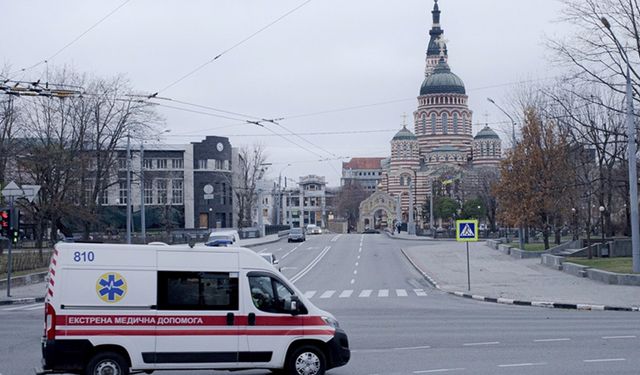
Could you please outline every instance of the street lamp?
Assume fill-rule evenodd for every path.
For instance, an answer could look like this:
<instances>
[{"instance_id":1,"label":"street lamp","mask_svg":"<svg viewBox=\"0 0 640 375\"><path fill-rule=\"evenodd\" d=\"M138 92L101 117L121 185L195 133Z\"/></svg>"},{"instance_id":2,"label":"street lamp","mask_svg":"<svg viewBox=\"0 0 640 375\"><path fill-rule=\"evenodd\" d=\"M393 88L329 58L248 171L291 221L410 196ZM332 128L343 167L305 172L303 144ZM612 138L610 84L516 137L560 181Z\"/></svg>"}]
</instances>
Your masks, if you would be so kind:
<instances>
[{"instance_id":1,"label":"street lamp","mask_svg":"<svg viewBox=\"0 0 640 375\"><path fill-rule=\"evenodd\" d=\"M577 219L576 221L577 216L576 215L577 211L575 207L573 207L572 209L571 207L572 217L572 223L573 239L575 242L578 238L577 231Z\"/></svg>"},{"instance_id":2,"label":"street lamp","mask_svg":"<svg viewBox=\"0 0 640 375\"><path fill-rule=\"evenodd\" d=\"M605 239L604 220L604 216L605 208L604 206L600 206L599 208L601 223L601 231L602 245L603 247L605 243Z\"/></svg>"},{"instance_id":3,"label":"street lamp","mask_svg":"<svg viewBox=\"0 0 640 375\"><path fill-rule=\"evenodd\" d=\"M278 175L278 200L276 212L276 222L278 225L282 225L281 219L282 193L282 183L281 185L282 178L282 174L286 168L290 167L293 164L287 164L287 165L283 167L280 171Z\"/></svg>"},{"instance_id":4,"label":"street lamp","mask_svg":"<svg viewBox=\"0 0 640 375\"><path fill-rule=\"evenodd\" d=\"M626 64L626 101L627 105L626 116L628 144L628 167L630 194L631 229L632 241L632 268L633 272L640 273L640 223L638 209L638 183L636 165L636 150L635 135L636 131L634 118L633 101L633 95L631 79L631 69L629 56L621 45L611 27L611 25L605 17L601 17L601 22L610 33L614 41Z\"/></svg>"},{"instance_id":5,"label":"street lamp","mask_svg":"<svg viewBox=\"0 0 640 375\"><path fill-rule=\"evenodd\" d=\"M502 112L511 120L512 126L512 139L513 147L515 147L517 142L516 141L516 137L515 128L516 122L512 116L500 106L491 98L488 97L487 100L495 106ZM523 232L524 232L522 223L521 225L520 223L518 232L520 249L523 250L524 248L524 237Z\"/></svg>"}]
</instances>

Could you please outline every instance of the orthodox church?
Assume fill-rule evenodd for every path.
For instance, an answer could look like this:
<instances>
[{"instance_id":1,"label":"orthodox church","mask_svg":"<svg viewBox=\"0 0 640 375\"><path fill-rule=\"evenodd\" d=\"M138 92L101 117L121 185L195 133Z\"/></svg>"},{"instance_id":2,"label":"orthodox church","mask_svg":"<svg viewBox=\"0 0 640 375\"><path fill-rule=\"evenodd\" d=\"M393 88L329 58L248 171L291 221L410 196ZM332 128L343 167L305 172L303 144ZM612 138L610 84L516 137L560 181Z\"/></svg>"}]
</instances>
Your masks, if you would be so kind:
<instances>
[{"instance_id":1,"label":"orthodox church","mask_svg":"<svg viewBox=\"0 0 640 375\"><path fill-rule=\"evenodd\" d=\"M440 21L441 13L437 0L432 12L433 23L426 55L425 78L420 88L417 108L413 114L414 132L410 131L405 123L400 131L391 139L391 156L382 161L382 177L375 194L361 204L360 227L386 227L399 220L406 223L415 221L419 226L428 220L418 220L425 216L420 212L434 192L437 196L446 195L462 202L480 168L498 168L502 156L501 139L488 125L473 137L472 130L472 112L469 108L465 85L460 77L453 73L449 65L449 54Z\"/></svg>"}]
</instances>

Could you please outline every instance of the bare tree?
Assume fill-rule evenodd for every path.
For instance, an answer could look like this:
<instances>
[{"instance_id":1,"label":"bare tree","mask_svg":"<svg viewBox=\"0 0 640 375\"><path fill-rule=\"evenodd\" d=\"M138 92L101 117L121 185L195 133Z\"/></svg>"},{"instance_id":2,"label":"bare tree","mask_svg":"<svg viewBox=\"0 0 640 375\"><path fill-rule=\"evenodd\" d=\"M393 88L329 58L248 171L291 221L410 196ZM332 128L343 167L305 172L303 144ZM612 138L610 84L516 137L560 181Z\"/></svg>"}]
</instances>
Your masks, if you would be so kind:
<instances>
[{"instance_id":1,"label":"bare tree","mask_svg":"<svg viewBox=\"0 0 640 375\"><path fill-rule=\"evenodd\" d=\"M350 183L342 186L335 199L335 208L339 216L347 220L349 227L357 227L357 223L358 221L360 204L372 194L368 192L358 183Z\"/></svg>"},{"instance_id":2,"label":"bare tree","mask_svg":"<svg viewBox=\"0 0 640 375\"><path fill-rule=\"evenodd\" d=\"M238 211L238 226L241 228L253 226L253 209L257 202L257 185L259 180L264 176L267 158L264 146L260 144L255 144L251 147L245 146L239 150L237 172L236 176L239 181L233 181L233 189L234 195L237 201Z\"/></svg>"}]
</instances>

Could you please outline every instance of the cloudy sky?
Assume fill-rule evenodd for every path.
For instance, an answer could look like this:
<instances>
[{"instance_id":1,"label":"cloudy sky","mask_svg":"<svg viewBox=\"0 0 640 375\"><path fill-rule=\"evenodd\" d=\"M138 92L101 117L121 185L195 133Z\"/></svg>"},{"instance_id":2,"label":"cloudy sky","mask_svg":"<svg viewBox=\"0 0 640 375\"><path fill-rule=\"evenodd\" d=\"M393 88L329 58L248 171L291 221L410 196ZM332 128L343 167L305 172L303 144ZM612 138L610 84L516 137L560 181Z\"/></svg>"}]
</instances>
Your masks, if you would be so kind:
<instances>
[{"instance_id":1,"label":"cloudy sky","mask_svg":"<svg viewBox=\"0 0 640 375\"><path fill-rule=\"evenodd\" d=\"M159 96L174 99L157 108L165 119L164 128L172 130L162 142L174 144L201 140L206 135L229 136L234 147L262 142L269 155L271 177L281 172L292 179L304 174L323 174L332 185L338 185L342 157L388 156L390 139L401 127L403 113L411 117L424 75L424 60L431 20L432 0L179 0L62 1L36 0L20 1L0 0L1 64L9 67L13 79L46 80L47 68L64 66L105 78L123 73L139 93L159 92ZM549 79L560 71L550 64L544 38L565 38L571 29L558 22L562 4L557 0L440 0L443 26L448 43L451 69L465 81L477 132L487 123L501 131L509 129L507 118L485 99L491 97L507 108L518 82ZM240 45L233 46L303 3L302 7ZM278 124L264 123L264 128L245 122L256 118L281 119ZM221 57L173 86L177 80L227 50ZM19 71L46 59L50 61L23 72ZM235 113L215 112L205 106ZM60 49L81 37L52 58Z\"/></svg>"}]
</instances>

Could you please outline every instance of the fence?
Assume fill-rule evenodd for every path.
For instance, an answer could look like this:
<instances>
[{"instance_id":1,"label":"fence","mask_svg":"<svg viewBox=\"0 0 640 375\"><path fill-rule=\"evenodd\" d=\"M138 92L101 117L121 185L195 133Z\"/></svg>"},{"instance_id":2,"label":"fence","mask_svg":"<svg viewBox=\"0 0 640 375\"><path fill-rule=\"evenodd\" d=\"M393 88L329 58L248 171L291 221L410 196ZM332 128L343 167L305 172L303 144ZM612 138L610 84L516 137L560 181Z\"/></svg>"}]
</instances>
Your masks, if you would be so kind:
<instances>
[{"instance_id":1,"label":"fence","mask_svg":"<svg viewBox=\"0 0 640 375\"><path fill-rule=\"evenodd\" d=\"M50 249L43 251L41 256L38 250L21 250L12 253L12 272L29 271L48 267L50 263L51 251ZM8 256L6 253L0 257L0 274L6 275L8 266Z\"/></svg>"}]
</instances>

